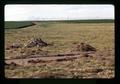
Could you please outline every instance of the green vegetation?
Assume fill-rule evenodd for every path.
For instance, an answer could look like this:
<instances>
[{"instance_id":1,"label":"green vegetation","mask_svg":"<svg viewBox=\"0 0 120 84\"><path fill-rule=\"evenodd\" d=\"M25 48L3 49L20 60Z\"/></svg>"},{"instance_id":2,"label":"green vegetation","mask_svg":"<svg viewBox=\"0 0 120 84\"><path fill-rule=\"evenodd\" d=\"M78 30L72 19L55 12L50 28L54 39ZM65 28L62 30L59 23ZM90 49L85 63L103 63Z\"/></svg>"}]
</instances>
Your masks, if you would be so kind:
<instances>
[{"instance_id":1,"label":"green vegetation","mask_svg":"<svg viewBox=\"0 0 120 84\"><path fill-rule=\"evenodd\" d=\"M103 19L105 20L70 20L62 21L60 22L71 23L113 23L115 21L113 20Z\"/></svg>"},{"instance_id":2,"label":"green vegetation","mask_svg":"<svg viewBox=\"0 0 120 84\"><path fill-rule=\"evenodd\" d=\"M66 23L113 23L115 21L112 19L100 19L96 20L59 20L47 21L36 21L39 22L52 23L58 23L56 22L61 23L59 22Z\"/></svg>"},{"instance_id":3,"label":"green vegetation","mask_svg":"<svg viewBox=\"0 0 120 84\"><path fill-rule=\"evenodd\" d=\"M5 29L15 29L22 28L33 25L33 23L28 21L6 21L5 24Z\"/></svg>"}]
</instances>

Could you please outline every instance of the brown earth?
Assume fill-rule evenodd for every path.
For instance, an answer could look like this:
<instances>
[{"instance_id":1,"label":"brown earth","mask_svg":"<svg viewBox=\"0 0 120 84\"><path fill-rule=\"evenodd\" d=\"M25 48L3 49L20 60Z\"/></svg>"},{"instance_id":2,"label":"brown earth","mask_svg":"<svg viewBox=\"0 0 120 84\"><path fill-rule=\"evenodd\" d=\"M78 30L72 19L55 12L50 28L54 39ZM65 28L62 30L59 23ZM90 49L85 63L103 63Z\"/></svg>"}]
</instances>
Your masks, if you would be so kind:
<instances>
[{"instance_id":1,"label":"brown earth","mask_svg":"<svg viewBox=\"0 0 120 84\"><path fill-rule=\"evenodd\" d=\"M29 63L35 63L46 62L55 61L59 61L57 62L62 61L73 60L83 56L86 57L93 56L91 55L95 53L91 52L85 52L87 53L83 53L71 54L61 54L49 56L46 56L42 57L38 55L37 57L37 55L29 56L29 58L23 58L19 59L21 58L17 59L7 59L5 60L6 64L11 64L13 62L20 65L27 65Z\"/></svg>"},{"instance_id":2,"label":"brown earth","mask_svg":"<svg viewBox=\"0 0 120 84\"><path fill-rule=\"evenodd\" d=\"M13 63L21 65L27 65L29 63L35 63L46 62L55 61L59 62L60 61L64 61L73 60L83 56L84 57L89 57L93 55L96 50L95 48L89 45L84 43L80 43L79 46L77 43L77 47L74 48L78 50L75 50L78 52L76 53L72 53L64 54L50 55L43 56L39 56L39 54L37 55L31 55L26 57L30 57L28 58L22 58L24 56L21 56L21 58L8 59L5 60L6 63L9 64ZM37 39L38 43L44 43L41 39ZM36 41L35 39L35 42L37 45Z\"/></svg>"}]
</instances>

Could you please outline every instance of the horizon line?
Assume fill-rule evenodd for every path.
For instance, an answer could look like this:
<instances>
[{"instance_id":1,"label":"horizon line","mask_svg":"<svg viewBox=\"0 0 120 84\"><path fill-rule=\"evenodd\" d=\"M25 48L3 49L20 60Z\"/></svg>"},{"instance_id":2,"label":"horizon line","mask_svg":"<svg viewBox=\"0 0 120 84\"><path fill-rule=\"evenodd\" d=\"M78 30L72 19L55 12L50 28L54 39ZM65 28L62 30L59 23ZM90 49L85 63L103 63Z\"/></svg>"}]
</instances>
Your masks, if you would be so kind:
<instances>
[{"instance_id":1,"label":"horizon line","mask_svg":"<svg viewBox=\"0 0 120 84\"><path fill-rule=\"evenodd\" d=\"M116 20L114 19L53 19L49 20L51 19L47 20L43 19L45 20L5 20L8 21L64 21L77 20Z\"/></svg>"}]
</instances>

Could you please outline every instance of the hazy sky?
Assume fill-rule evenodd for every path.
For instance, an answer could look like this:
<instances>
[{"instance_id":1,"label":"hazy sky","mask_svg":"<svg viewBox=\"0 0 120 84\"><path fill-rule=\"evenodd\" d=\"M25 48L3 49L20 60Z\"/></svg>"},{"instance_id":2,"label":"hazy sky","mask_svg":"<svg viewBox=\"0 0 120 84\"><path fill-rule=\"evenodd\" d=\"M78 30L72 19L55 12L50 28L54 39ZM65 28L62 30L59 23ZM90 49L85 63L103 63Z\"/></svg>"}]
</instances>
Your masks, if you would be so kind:
<instances>
[{"instance_id":1,"label":"hazy sky","mask_svg":"<svg viewBox=\"0 0 120 84\"><path fill-rule=\"evenodd\" d=\"M6 5L5 8L5 21L11 21L28 20L56 20L73 19L114 19L114 6L112 5L60 5L54 4L48 5L46 4L42 5L44 4L36 5L24 5L20 4L18 5Z\"/></svg>"}]
</instances>

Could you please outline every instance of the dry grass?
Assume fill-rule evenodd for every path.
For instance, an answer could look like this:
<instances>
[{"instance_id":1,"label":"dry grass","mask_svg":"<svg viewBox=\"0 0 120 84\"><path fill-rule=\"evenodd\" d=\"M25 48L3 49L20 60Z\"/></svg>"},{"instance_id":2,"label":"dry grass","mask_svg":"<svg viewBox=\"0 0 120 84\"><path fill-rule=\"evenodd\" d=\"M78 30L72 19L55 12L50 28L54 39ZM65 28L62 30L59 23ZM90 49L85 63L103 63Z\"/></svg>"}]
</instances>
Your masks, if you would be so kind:
<instances>
[{"instance_id":1,"label":"dry grass","mask_svg":"<svg viewBox=\"0 0 120 84\"><path fill-rule=\"evenodd\" d=\"M55 53L53 54L64 53L69 53L75 47L75 43L85 42L93 46L97 49L97 51L95 55L91 57L82 57L73 61L54 62L46 63L31 64L31 66L24 66L14 67L14 69L5 69L5 76L8 78L51 78L100 78L114 78L114 67L115 69L114 60L114 24L112 23L102 23L96 24L98 23L93 24L85 23L82 24L78 23L74 24L74 23L69 24L67 23L61 23L51 24L45 27L41 26L41 23L37 23L37 25L31 27L27 27L23 29L17 29L5 30L5 47L17 42L24 44L26 44L31 38L36 37L41 37L45 42L52 43L55 45L51 46L40 48L41 50L46 51L50 54ZM16 58L24 54L31 54L34 50L36 54L36 51L39 55L41 53L37 47L31 48L22 48L6 50L5 51L5 58Z\"/></svg>"}]
</instances>

